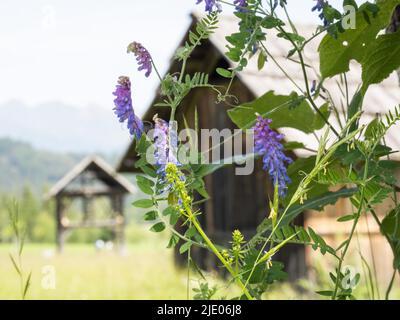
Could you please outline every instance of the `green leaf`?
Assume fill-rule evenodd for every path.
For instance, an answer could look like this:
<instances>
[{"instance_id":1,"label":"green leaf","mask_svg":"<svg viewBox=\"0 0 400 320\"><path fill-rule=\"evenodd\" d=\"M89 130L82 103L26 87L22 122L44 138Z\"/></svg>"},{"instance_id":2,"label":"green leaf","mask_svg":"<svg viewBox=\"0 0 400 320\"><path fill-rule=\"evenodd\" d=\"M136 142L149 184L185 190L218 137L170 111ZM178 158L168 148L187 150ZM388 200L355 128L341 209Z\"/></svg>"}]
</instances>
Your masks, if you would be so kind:
<instances>
[{"instance_id":1,"label":"green leaf","mask_svg":"<svg viewBox=\"0 0 400 320\"><path fill-rule=\"evenodd\" d=\"M325 290L323 291L317 291L316 293L323 296L329 297L333 296L334 291L333 293L333 291Z\"/></svg>"},{"instance_id":2,"label":"green leaf","mask_svg":"<svg viewBox=\"0 0 400 320\"><path fill-rule=\"evenodd\" d=\"M337 219L338 222L345 222L350 221L355 219L356 215L352 214L348 215L342 216Z\"/></svg>"},{"instance_id":3,"label":"green leaf","mask_svg":"<svg viewBox=\"0 0 400 320\"><path fill-rule=\"evenodd\" d=\"M140 154L142 154L146 152L148 144L147 145L147 141L145 135L142 135L139 141L137 140L135 140L135 145L136 151Z\"/></svg>"},{"instance_id":4,"label":"green leaf","mask_svg":"<svg viewBox=\"0 0 400 320\"><path fill-rule=\"evenodd\" d=\"M263 51L261 50L259 54L257 63L258 69L258 70L262 70L263 69L267 58Z\"/></svg>"},{"instance_id":5,"label":"green leaf","mask_svg":"<svg viewBox=\"0 0 400 320\"><path fill-rule=\"evenodd\" d=\"M180 254L182 254L189 250L192 245L192 242L188 241L189 242L186 242L181 246L179 250Z\"/></svg>"},{"instance_id":6,"label":"green leaf","mask_svg":"<svg viewBox=\"0 0 400 320\"><path fill-rule=\"evenodd\" d=\"M370 205L376 205L381 203L387 198L392 195L392 189L390 188L381 186L378 182L374 181L369 181L365 188L365 192L364 196L368 201Z\"/></svg>"},{"instance_id":7,"label":"green leaf","mask_svg":"<svg viewBox=\"0 0 400 320\"><path fill-rule=\"evenodd\" d=\"M146 194L151 195L153 195L153 191L152 186L154 186L154 182L142 176L137 176L136 179L137 184L140 190Z\"/></svg>"},{"instance_id":8,"label":"green leaf","mask_svg":"<svg viewBox=\"0 0 400 320\"><path fill-rule=\"evenodd\" d=\"M176 224L178 222L179 216L179 214L175 209L172 213L171 211L170 218L170 223L172 226Z\"/></svg>"},{"instance_id":9,"label":"green leaf","mask_svg":"<svg viewBox=\"0 0 400 320\"><path fill-rule=\"evenodd\" d=\"M237 126L242 129L247 129L252 127L256 120L256 113L273 120L271 127L275 128L288 127L295 128L306 133L311 133L322 128L324 124L319 115L316 114L305 99L294 92L288 96L280 95L276 95L274 91L270 91L259 98L253 101L234 108L228 111L228 115ZM320 110L328 117L328 109L325 105Z\"/></svg>"},{"instance_id":10,"label":"green leaf","mask_svg":"<svg viewBox=\"0 0 400 320\"><path fill-rule=\"evenodd\" d=\"M156 178L157 176L157 175L156 171L152 168L148 166L141 166L140 168L143 172L151 177Z\"/></svg>"},{"instance_id":11,"label":"green leaf","mask_svg":"<svg viewBox=\"0 0 400 320\"><path fill-rule=\"evenodd\" d=\"M178 243L180 239L176 234L172 234L172 235L167 246L167 248L174 248Z\"/></svg>"},{"instance_id":12,"label":"green leaf","mask_svg":"<svg viewBox=\"0 0 400 320\"><path fill-rule=\"evenodd\" d=\"M225 78L232 78L232 72L223 68L217 68L216 71L218 74Z\"/></svg>"},{"instance_id":13,"label":"green leaf","mask_svg":"<svg viewBox=\"0 0 400 320\"><path fill-rule=\"evenodd\" d=\"M328 192L318 197L308 200L306 200L303 204L295 205L289 208L285 216L282 220L281 225L284 225L290 223L296 217L300 214L307 210L316 210L321 211L325 206L336 203L339 198L347 198L352 196L359 190L356 188L352 188L350 189L344 188L340 190L335 192Z\"/></svg>"},{"instance_id":14,"label":"green leaf","mask_svg":"<svg viewBox=\"0 0 400 320\"><path fill-rule=\"evenodd\" d=\"M132 203L133 206L140 208L149 208L153 206L153 201L150 199L141 199Z\"/></svg>"},{"instance_id":15,"label":"green leaf","mask_svg":"<svg viewBox=\"0 0 400 320\"><path fill-rule=\"evenodd\" d=\"M310 227L308 230L310 236L314 243L312 246L313 250L317 250L319 246L319 248L322 254L324 255L328 250L328 248L330 252L334 252L334 249L333 249L328 246L327 245L323 238L320 236Z\"/></svg>"},{"instance_id":16,"label":"green leaf","mask_svg":"<svg viewBox=\"0 0 400 320\"><path fill-rule=\"evenodd\" d=\"M364 100L364 95L362 90L360 88L354 95L348 107L347 118L349 120L358 113L362 109L362 105ZM349 131L351 132L355 131L358 127L358 121L355 121L351 126Z\"/></svg>"},{"instance_id":17,"label":"green leaf","mask_svg":"<svg viewBox=\"0 0 400 320\"><path fill-rule=\"evenodd\" d=\"M158 215L157 211L153 211L155 210L147 212L144 216L144 220L147 221L153 221L157 219Z\"/></svg>"},{"instance_id":18,"label":"green leaf","mask_svg":"<svg viewBox=\"0 0 400 320\"><path fill-rule=\"evenodd\" d=\"M359 178L354 171L349 171L348 167L344 166L337 160L332 162L326 169L325 172L320 172L318 175L317 181L322 184L333 185L358 184Z\"/></svg>"},{"instance_id":19,"label":"green leaf","mask_svg":"<svg viewBox=\"0 0 400 320\"><path fill-rule=\"evenodd\" d=\"M370 139L374 137L374 133L378 127L380 123L379 119L377 118L375 118L369 123L365 131L364 136L368 139Z\"/></svg>"},{"instance_id":20,"label":"green leaf","mask_svg":"<svg viewBox=\"0 0 400 320\"><path fill-rule=\"evenodd\" d=\"M364 92L369 85L379 83L386 79L394 71L400 67L400 31L395 33L382 35L378 37L368 49L362 62L362 74L363 86Z\"/></svg>"},{"instance_id":21,"label":"green leaf","mask_svg":"<svg viewBox=\"0 0 400 320\"><path fill-rule=\"evenodd\" d=\"M205 187L205 183L204 182L201 178L199 179L200 183L196 186L194 186L194 190L196 190L204 199L208 199L210 197Z\"/></svg>"},{"instance_id":22,"label":"green leaf","mask_svg":"<svg viewBox=\"0 0 400 320\"><path fill-rule=\"evenodd\" d=\"M163 210L162 214L164 215L162 216L170 216L170 223L171 225L175 225L177 222L179 217L179 213L177 209L173 206L168 206L167 208Z\"/></svg>"},{"instance_id":23,"label":"green leaf","mask_svg":"<svg viewBox=\"0 0 400 320\"><path fill-rule=\"evenodd\" d=\"M400 206L398 206L398 207L392 210L382 221L381 225L381 229L382 233L392 238L396 239L400 239Z\"/></svg>"},{"instance_id":24,"label":"green leaf","mask_svg":"<svg viewBox=\"0 0 400 320\"><path fill-rule=\"evenodd\" d=\"M144 183L150 186L151 187L153 187L155 185L154 181L151 180L146 177L139 175L137 175L136 178L136 180Z\"/></svg>"},{"instance_id":25,"label":"green leaf","mask_svg":"<svg viewBox=\"0 0 400 320\"><path fill-rule=\"evenodd\" d=\"M278 32L277 37L283 38L290 41L297 42L298 44L302 44L305 40L306 39L302 36L298 34L286 32L287 33L279 33Z\"/></svg>"},{"instance_id":26,"label":"green leaf","mask_svg":"<svg viewBox=\"0 0 400 320\"><path fill-rule=\"evenodd\" d=\"M158 232L162 232L165 228L166 227L164 223L162 222L160 222L154 225L150 228L150 231L158 233Z\"/></svg>"},{"instance_id":27,"label":"green leaf","mask_svg":"<svg viewBox=\"0 0 400 320\"><path fill-rule=\"evenodd\" d=\"M278 26L283 26L284 24L285 23L281 20L271 15L266 17L262 20L261 25L263 28L270 29L274 28Z\"/></svg>"},{"instance_id":28,"label":"green leaf","mask_svg":"<svg viewBox=\"0 0 400 320\"><path fill-rule=\"evenodd\" d=\"M304 149L305 147L306 146L302 143L294 141L290 142L284 144L284 149L287 150Z\"/></svg>"},{"instance_id":29,"label":"green leaf","mask_svg":"<svg viewBox=\"0 0 400 320\"><path fill-rule=\"evenodd\" d=\"M354 59L361 64L370 44L374 42L378 32L387 26L394 8L400 1L398 0L379 0L377 3L380 9L379 13L368 22L364 18L365 11L360 9L356 15L356 29L348 29L338 35L336 39L328 34L324 37L319 46L320 58L320 72L323 77L327 78L349 71L349 62Z\"/></svg>"},{"instance_id":30,"label":"green leaf","mask_svg":"<svg viewBox=\"0 0 400 320\"><path fill-rule=\"evenodd\" d=\"M164 217L165 216L172 215L172 214L176 213L176 209L172 206L168 206L168 207L164 209L162 213Z\"/></svg>"},{"instance_id":31,"label":"green leaf","mask_svg":"<svg viewBox=\"0 0 400 320\"><path fill-rule=\"evenodd\" d=\"M197 229L193 226L191 227L185 232L185 236L188 238L190 238L197 234Z\"/></svg>"}]
</instances>

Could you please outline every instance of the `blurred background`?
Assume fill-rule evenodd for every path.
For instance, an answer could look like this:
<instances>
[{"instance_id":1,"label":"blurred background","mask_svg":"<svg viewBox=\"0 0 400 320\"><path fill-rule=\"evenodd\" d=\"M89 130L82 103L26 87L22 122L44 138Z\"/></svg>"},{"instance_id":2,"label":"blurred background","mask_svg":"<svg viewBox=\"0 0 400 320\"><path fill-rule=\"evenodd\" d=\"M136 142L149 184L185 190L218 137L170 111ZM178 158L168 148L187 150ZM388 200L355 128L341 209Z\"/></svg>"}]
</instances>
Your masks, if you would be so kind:
<instances>
[{"instance_id":1,"label":"blurred background","mask_svg":"<svg viewBox=\"0 0 400 320\"><path fill-rule=\"evenodd\" d=\"M204 3L196 6L196 0L155 0L149 1L127 0L34 0L1 0L0 6L0 299L19 298L18 278L7 254L14 249L14 239L7 212L7 204L14 199L18 201L22 218L26 224L27 240L24 256L24 267L33 273L29 298L81 299L102 298L186 298L186 271L174 266L172 251L165 248L168 240L167 235L150 233L142 217L144 212L130 207L131 200L141 195L136 192L125 201L126 233L127 248L121 256L113 251L109 232L98 229L77 230L70 234L63 255L57 255L55 246L56 236L55 203L44 196L52 186L87 155L97 154L115 167L130 143L128 132L116 119L113 113L113 92L118 76L123 75L131 77L134 108L141 117L153 99L158 83L156 76L145 78L137 69L134 57L126 54L126 46L133 41L139 41L150 51L162 75L167 69L171 58L191 22L190 13L194 10L203 10ZM319 23L317 15L311 12L314 0L288 0L294 22L311 24ZM272 297L297 298L307 297L307 290L313 290L312 284L300 284L304 290L300 293L289 286L272 293ZM42 282L47 270L46 266L54 267L57 282L54 288L46 288ZM97 211L105 210L105 205L99 202L95 204ZM331 5L341 5L342 1L336 0ZM224 286L216 277L214 283ZM195 287L198 283L197 278L192 278ZM130 183L136 180L128 175Z\"/></svg>"}]
</instances>

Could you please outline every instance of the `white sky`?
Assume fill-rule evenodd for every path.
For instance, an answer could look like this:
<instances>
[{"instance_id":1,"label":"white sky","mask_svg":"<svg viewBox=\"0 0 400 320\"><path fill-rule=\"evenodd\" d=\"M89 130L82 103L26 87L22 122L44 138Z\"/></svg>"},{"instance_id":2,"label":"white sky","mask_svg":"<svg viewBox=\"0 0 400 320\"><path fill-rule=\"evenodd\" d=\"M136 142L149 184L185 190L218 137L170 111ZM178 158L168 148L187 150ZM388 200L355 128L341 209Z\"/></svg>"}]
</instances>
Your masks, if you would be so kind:
<instances>
[{"instance_id":1,"label":"white sky","mask_svg":"<svg viewBox=\"0 0 400 320\"><path fill-rule=\"evenodd\" d=\"M126 54L126 45L135 40L141 42L148 48L162 73L166 70L169 60L190 23L189 12L195 9L204 9L204 4L196 6L196 0L23 0L1 0L0 5L0 104L15 99L31 106L51 101L58 101L78 107L95 106L112 109L113 92L118 75L129 75L132 80L135 107L140 115L146 109L157 85L156 76L146 79L142 73L137 72L134 57ZM298 22L317 23L319 18L309 10L314 4L314 0L288 0L293 19ZM333 5L341 5L341 0L330 0Z\"/></svg>"}]
</instances>

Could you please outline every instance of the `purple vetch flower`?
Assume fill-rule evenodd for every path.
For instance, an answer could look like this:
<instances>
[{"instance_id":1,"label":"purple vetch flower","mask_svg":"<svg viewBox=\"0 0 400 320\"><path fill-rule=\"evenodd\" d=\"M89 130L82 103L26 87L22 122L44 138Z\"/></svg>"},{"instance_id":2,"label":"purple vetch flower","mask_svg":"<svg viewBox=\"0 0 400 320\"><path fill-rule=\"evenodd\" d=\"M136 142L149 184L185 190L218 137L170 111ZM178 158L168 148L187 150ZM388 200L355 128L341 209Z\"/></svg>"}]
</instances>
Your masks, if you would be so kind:
<instances>
[{"instance_id":1,"label":"purple vetch flower","mask_svg":"<svg viewBox=\"0 0 400 320\"><path fill-rule=\"evenodd\" d=\"M279 196L281 197L285 195L287 186L291 181L287 174L286 164L290 164L294 161L283 153L283 146L281 142L283 135L279 134L271 129L270 126L272 119L264 119L260 116L257 116L257 121L254 127L254 151L258 154L263 156L263 169L267 171L274 185L278 183Z\"/></svg>"},{"instance_id":2,"label":"purple vetch flower","mask_svg":"<svg viewBox=\"0 0 400 320\"><path fill-rule=\"evenodd\" d=\"M222 11L221 5L218 2L217 4L217 0L204 0L205 4L205 11L206 11L210 13L216 10L220 12ZM203 0L197 0L196 4L199 4L203 2Z\"/></svg>"},{"instance_id":3,"label":"purple vetch flower","mask_svg":"<svg viewBox=\"0 0 400 320\"><path fill-rule=\"evenodd\" d=\"M243 12L247 6L247 0L234 0L234 3L232 4L236 5L236 10Z\"/></svg>"},{"instance_id":4,"label":"purple vetch flower","mask_svg":"<svg viewBox=\"0 0 400 320\"><path fill-rule=\"evenodd\" d=\"M150 54L147 49L142 46L141 44L136 42L132 42L132 43L128 45L127 53L133 52L136 57L139 66L138 71L146 70L145 77L149 77L152 71L152 59Z\"/></svg>"},{"instance_id":5,"label":"purple vetch flower","mask_svg":"<svg viewBox=\"0 0 400 320\"><path fill-rule=\"evenodd\" d=\"M322 11L325 3L325 0L313 0L318 2L316 4L312 9L312 11Z\"/></svg>"},{"instance_id":6,"label":"purple vetch flower","mask_svg":"<svg viewBox=\"0 0 400 320\"><path fill-rule=\"evenodd\" d=\"M131 135L136 137L139 140L143 132L143 122L135 115L132 104L131 91L131 83L129 78L125 76L119 77L115 92L112 93L117 97L114 101L115 106L113 110L119 119L120 122L125 122L127 119L127 127L129 130Z\"/></svg>"},{"instance_id":7,"label":"purple vetch flower","mask_svg":"<svg viewBox=\"0 0 400 320\"><path fill-rule=\"evenodd\" d=\"M313 12L316 11L320 12L319 17L323 22L324 24L324 26L328 26L329 24L328 20L327 20L323 11L324 11L325 6L329 5L327 0L314 0L318 2L316 4L312 9Z\"/></svg>"},{"instance_id":8,"label":"purple vetch flower","mask_svg":"<svg viewBox=\"0 0 400 320\"><path fill-rule=\"evenodd\" d=\"M154 155L158 168L157 173L161 175L161 177L165 177L165 168L168 163L172 163L178 166L181 165L177 159L178 139L176 124L175 120L169 124L164 120L157 117L157 114L153 119L155 124L153 136L155 150Z\"/></svg>"}]
</instances>

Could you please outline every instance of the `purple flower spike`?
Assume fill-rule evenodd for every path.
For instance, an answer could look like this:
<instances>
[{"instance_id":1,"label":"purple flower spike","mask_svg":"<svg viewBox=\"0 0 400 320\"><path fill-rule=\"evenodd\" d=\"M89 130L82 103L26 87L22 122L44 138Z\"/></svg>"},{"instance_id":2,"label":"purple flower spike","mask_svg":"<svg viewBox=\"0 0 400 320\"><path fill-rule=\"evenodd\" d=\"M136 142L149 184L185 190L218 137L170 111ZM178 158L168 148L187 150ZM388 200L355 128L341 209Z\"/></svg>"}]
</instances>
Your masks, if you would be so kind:
<instances>
[{"instance_id":1,"label":"purple flower spike","mask_svg":"<svg viewBox=\"0 0 400 320\"><path fill-rule=\"evenodd\" d=\"M152 60L151 56L146 48L143 47L140 43L134 42L128 45L128 53L133 52L136 57L139 66L138 71L146 70L145 77L149 77L152 71Z\"/></svg>"},{"instance_id":2,"label":"purple flower spike","mask_svg":"<svg viewBox=\"0 0 400 320\"><path fill-rule=\"evenodd\" d=\"M165 168L168 163L172 163L178 166L181 165L177 159L178 138L177 133L176 122L173 122L170 124L164 120L157 117L157 114L154 118L155 125L153 134L155 151L154 154L156 162L158 169L157 173L161 175L161 177L165 177Z\"/></svg>"},{"instance_id":3,"label":"purple flower spike","mask_svg":"<svg viewBox=\"0 0 400 320\"><path fill-rule=\"evenodd\" d=\"M216 10L217 11L221 12L222 10L222 9L219 3L217 3L217 0L204 0L205 4L205 12L206 10L209 14L210 13ZM203 2L203 0L197 0L196 4L199 4ZM240 0L242 1L244 0Z\"/></svg>"},{"instance_id":4,"label":"purple flower spike","mask_svg":"<svg viewBox=\"0 0 400 320\"><path fill-rule=\"evenodd\" d=\"M125 122L127 119L127 127L129 130L131 135L139 139L143 132L143 122L135 115L132 104L131 91L131 83L129 78L125 76L121 76L118 80L118 83L116 87L116 91L112 94L116 96L116 98L114 101L115 106L113 110L117 116L120 122Z\"/></svg>"},{"instance_id":5,"label":"purple flower spike","mask_svg":"<svg viewBox=\"0 0 400 320\"><path fill-rule=\"evenodd\" d=\"M283 153L283 146L281 142L283 135L279 134L271 129L270 126L272 120L268 119L264 119L260 116L257 116L257 121L254 127L254 151L258 154L263 156L263 162L264 164L263 169L267 171L273 184L278 184L279 196L281 197L285 195L287 188L287 186L291 181L287 174L286 164L290 164L294 161Z\"/></svg>"}]
</instances>

